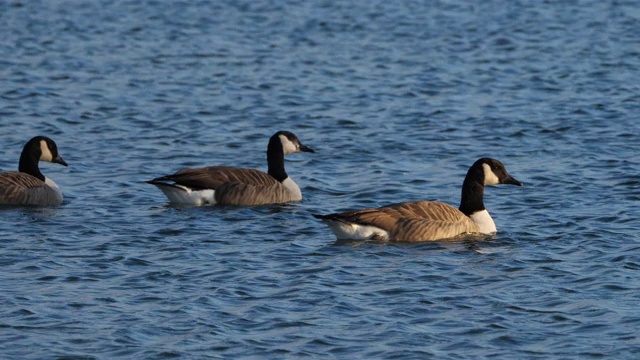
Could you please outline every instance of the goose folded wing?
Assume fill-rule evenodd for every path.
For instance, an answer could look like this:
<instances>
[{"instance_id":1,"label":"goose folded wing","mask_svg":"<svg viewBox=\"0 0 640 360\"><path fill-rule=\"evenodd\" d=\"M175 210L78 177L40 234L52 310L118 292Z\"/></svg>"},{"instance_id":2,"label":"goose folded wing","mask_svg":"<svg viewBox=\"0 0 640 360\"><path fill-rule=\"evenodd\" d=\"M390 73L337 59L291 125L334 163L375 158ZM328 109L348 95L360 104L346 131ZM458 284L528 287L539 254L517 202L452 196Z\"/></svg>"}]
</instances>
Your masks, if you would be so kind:
<instances>
[{"instance_id":1,"label":"goose folded wing","mask_svg":"<svg viewBox=\"0 0 640 360\"><path fill-rule=\"evenodd\" d=\"M402 217L415 218L435 221L452 222L456 222L466 220L471 220L467 216L456 208L448 204L434 201L417 201L413 202L406 202L390 205L380 208L380 210L384 211L398 218Z\"/></svg>"},{"instance_id":2,"label":"goose folded wing","mask_svg":"<svg viewBox=\"0 0 640 360\"><path fill-rule=\"evenodd\" d=\"M469 218L457 209L447 204L438 202L428 201L417 201L392 204L378 208L373 208L342 212L332 216L337 220L342 219L343 221L376 226L389 231L396 223L400 218L415 218L435 221L452 222L463 221Z\"/></svg>"},{"instance_id":3,"label":"goose folded wing","mask_svg":"<svg viewBox=\"0 0 640 360\"><path fill-rule=\"evenodd\" d=\"M216 189L224 183L235 182L258 186L273 186L279 182L267 173L254 169L238 168L223 166L212 166L212 167L185 169L179 171L172 175L165 176L154 180L163 181L170 181L195 189Z\"/></svg>"}]
</instances>

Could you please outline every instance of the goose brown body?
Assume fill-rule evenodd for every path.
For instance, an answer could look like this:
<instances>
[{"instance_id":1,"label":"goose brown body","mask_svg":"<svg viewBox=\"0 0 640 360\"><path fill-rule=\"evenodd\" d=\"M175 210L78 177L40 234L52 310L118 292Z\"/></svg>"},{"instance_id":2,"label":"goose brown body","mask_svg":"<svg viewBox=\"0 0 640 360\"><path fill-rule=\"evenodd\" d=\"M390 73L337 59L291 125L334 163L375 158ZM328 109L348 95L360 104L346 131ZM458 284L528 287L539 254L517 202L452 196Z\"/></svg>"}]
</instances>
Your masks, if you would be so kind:
<instances>
[{"instance_id":1,"label":"goose brown body","mask_svg":"<svg viewBox=\"0 0 640 360\"><path fill-rule=\"evenodd\" d=\"M478 227L470 218L453 206L444 203L432 201L415 201L388 205L380 208L373 208L328 215L315 216L326 221L335 221L376 227L385 231L387 235L379 234L376 240L387 240L408 242L425 241L432 241L441 239L452 238L464 233L478 233Z\"/></svg>"},{"instance_id":2,"label":"goose brown body","mask_svg":"<svg viewBox=\"0 0 640 360\"><path fill-rule=\"evenodd\" d=\"M211 167L183 169L174 174L154 179L152 184L159 182L166 186L164 182L170 181L193 190L215 189L215 203L221 205L241 205L246 206L288 202L301 200L289 191L283 184L267 173L254 169L225 166L211 166Z\"/></svg>"},{"instance_id":3,"label":"goose brown body","mask_svg":"<svg viewBox=\"0 0 640 360\"><path fill-rule=\"evenodd\" d=\"M0 173L0 205L57 205L62 202L62 198L47 184L43 181L31 175L15 171Z\"/></svg>"}]
</instances>

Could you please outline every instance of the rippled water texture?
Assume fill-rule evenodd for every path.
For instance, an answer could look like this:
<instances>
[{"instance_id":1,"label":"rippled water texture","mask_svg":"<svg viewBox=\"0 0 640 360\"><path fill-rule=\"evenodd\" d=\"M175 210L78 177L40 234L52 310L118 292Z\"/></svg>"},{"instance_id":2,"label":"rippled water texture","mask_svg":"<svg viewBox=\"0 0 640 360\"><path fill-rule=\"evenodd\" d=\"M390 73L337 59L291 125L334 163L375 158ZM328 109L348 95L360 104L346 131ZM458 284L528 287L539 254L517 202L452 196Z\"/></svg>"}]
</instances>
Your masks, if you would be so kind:
<instances>
[{"instance_id":1,"label":"rippled water texture","mask_svg":"<svg viewBox=\"0 0 640 360\"><path fill-rule=\"evenodd\" d=\"M101 359L214 358L490 358L637 359L640 355L640 210L640 6L634 1L353 1L11 1L0 1L0 169L15 169L23 143L37 133L54 137L69 168L44 163L43 172L62 186L66 203L54 208L5 208L0 211L0 357L6 359L73 358ZM491 241L392 245L363 243L337 247L329 228L309 215L417 199L435 199L458 205L461 182L468 166L481 156L498 157L525 187L504 186L487 189L485 202L500 230ZM143 181L189 166L226 164L264 169L267 138L280 128L292 131L317 152L290 156L286 168L306 195L302 203L278 206L183 208L170 207L161 192Z\"/></svg>"}]
</instances>

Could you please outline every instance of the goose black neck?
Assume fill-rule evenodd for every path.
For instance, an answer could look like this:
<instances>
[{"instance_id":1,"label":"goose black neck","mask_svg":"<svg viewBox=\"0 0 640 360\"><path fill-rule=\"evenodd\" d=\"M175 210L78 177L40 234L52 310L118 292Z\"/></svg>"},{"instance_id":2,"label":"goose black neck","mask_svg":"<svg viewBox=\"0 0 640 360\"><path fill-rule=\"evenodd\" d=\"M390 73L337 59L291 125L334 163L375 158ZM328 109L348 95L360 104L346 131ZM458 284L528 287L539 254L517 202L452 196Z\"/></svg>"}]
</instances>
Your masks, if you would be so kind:
<instances>
[{"instance_id":1,"label":"goose black neck","mask_svg":"<svg viewBox=\"0 0 640 360\"><path fill-rule=\"evenodd\" d=\"M33 151L33 144L30 142L24 147L20 157L19 166L18 171L29 174L45 182L45 177L40 171L38 165L40 155L37 151Z\"/></svg>"},{"instance_id":2,"label":"goose black neck","mask_svg":"<svg viewBox=\"0 0 640 360\"><path fill-rule=\"evenodd\" d=\"M284 161L284 156L282 144L278 136L273 136L270 140L268 145L267 154L268 170L268 174L270 175L280 182L284 181L288 176L285 170Z\"/></svg>"},{"instance_id":3,"label":"goose black neck","mask_svg":"<svg viewBox=\"0 0 640 360\"><path fill-rule=\"evenodd\" d=\"M483 183L484 177L483 169L480 167L471 167L469 170L463 184L461 196L461 200L459 210L468 216L478 211L486 210L483 203L484 187Z\"/></svg>"}]
</instances>

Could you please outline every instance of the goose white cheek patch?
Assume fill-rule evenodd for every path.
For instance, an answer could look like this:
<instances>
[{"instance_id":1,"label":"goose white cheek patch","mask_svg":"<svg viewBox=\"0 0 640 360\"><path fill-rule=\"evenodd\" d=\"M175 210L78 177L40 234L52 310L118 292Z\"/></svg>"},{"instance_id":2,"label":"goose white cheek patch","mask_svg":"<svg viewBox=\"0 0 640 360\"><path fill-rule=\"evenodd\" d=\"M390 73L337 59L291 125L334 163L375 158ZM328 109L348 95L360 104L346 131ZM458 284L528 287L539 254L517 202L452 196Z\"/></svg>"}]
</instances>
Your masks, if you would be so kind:
<instances>
[{"instance_id":1,"label":"goose white cheek patch","mask_svg":"<svg viewBox=\"0 0 640 360\"><path fill-rule=\"evenodd\" d=\"M40 143L41 153L40 160L42 161L46 161L50 162L53 160L53 156L46 142L47 141L41 140Z\"/></svg>"},{"instance_id":2,"label":"goose white cheek patch","mask_svg":"<svg viewBox=\"0 0 640 360\"><path fill-rule=\"evenodd\" d=\"M487 164L483 164L484 173L485 177L484 181L484 185L495 185L500 183L499 179L491 169L491 167Z\"/></svg>"},{"instance_id":3,"label":"goose white cheek patch","mask_svg":"<svg viewBox=\"0 0 640 360\"><path fill-rule=\"evenodd\" d=\"M295 153L299 151L297 146L292 142L285 136L283 135L279 135L280 140L282 144L283 149L283 153L286 155Z\"/></svg>"}]
</instances>

